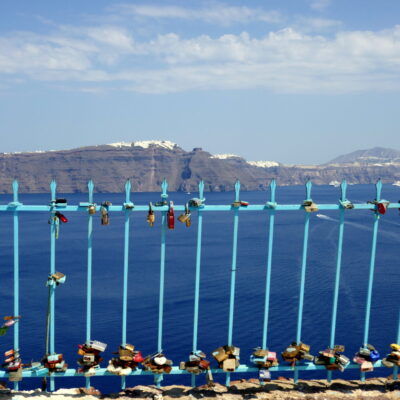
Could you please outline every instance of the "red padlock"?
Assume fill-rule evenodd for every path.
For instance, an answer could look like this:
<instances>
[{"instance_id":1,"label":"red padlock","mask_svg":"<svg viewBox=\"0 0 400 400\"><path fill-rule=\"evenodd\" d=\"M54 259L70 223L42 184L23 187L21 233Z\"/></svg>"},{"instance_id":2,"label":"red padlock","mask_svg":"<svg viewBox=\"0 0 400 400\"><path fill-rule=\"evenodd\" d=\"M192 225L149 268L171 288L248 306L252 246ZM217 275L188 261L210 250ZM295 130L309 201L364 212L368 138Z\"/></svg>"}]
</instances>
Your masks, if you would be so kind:
<instances>
[{"instance_id":1,"label":"red padlock","mask_svg":"<svg viewBox=\"0 0 400 400\"><path fill-rule=\"evenodd\" d=\"M56 218L57 216L61 222L66 223L68 222L68 219L62 214L60 212L56 212L55 214Z\"/></svg>"},{"instance_id":2,"label":"red padlock","mask_svg":"<svg viewBox=\"0 0 400 400\"><path fill-rule=\"evenodd\" d=\"M167 214L168 228L170 229L174 229L174 224L175 220L174 215L173 203L174 202L170 201L169 209Z\"/></svg>"},{"instance_id":3,"label":"red padlock","mask_svg":"<svg viewBox=\"0 0 400 400\"><path fill-rule=\"evenodd\" d=\"M137 352L139 353L136 353L133 359L134 362L139 363L143 362L144 360L144 359L141 352Z\"/></svg>"},{"instance_id":4,"label":"red padlock","mask_svg":"<svg viewBox=\"0 0 400 400\"><path fill-rule=\"evenodd\" d=\"M377 209L378 213L383 215L384 214L385 214L387 208L387 204L383 203L380 203L380 201L377 205Z\"/></svg>"}]
</instances>

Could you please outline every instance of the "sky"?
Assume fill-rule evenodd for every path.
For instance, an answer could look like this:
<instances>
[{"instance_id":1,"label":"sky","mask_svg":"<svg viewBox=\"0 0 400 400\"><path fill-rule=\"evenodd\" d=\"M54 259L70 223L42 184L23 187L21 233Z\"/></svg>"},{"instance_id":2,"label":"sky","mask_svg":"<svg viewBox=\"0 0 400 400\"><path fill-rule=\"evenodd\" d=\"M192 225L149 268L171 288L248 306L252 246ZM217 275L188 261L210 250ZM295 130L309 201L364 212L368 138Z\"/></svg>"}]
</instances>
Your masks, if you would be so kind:
<instances>
[{"instance_id":1,"label":"sky","mask_svg":"<svg viewBox=\"0 0 400 400\"><path fill-rule=\"evenodd\" d=\"M228 1L200 0L151 1L67 0L14 0L0 2L0 152L66 149L89 145L146 140L171 140L186 150L199 146L213 154L230 153L239 155L250 161L271 160L287 163L313 164L326 162L341 154L377 146L400 149L400 0L232 0Z\"/></svg>"}]
</instances>

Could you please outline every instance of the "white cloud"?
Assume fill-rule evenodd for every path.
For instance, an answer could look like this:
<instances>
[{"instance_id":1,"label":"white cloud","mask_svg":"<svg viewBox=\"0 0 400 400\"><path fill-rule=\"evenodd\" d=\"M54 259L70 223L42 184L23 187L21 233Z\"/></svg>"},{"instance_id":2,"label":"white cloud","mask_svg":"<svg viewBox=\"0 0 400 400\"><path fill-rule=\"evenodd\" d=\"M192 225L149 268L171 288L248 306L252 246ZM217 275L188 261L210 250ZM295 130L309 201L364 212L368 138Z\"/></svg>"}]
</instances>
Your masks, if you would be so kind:
<instances>
[{"instance_id":1,"label":"white cloud","mask_svg":"<svg viewBox=\"0 0 400 400\"><path fill-rule=\"evenodd\" d=\"M321 11L326 9L327 8L331 5L331 0L311 0L310 3L310 7L315 10Z\"/></svg>"},{"instance_id":2,"label":"white cloud","mask_svg":"<svg viewBox=\"0 0 400 400\"><path fill-rule=\"evenodd\" d=\"M217 37L202 35L186 39L174 33L160 35L148 41L139 41L128 29L107 25L108 26L82 27L62 26L52 34L42 35L26 32L0 38L0 72L9 87L10 78L46 81L70 86L76 90L95 93L111 90L128 90L150 93L176 92L190 90L263 88L274 92L297 93L334 93L400 90L400 26L376 32L370 31L342 31L333 36L312 34L293 28L272 31L262 37L254 37L248 33L221 35ZM331 24L326 20L315 20L312 22L320 26Z\"/></svg>"},{"instance_id":3,"label":"white cloud","mask_svg":"<svg viewBox=\"0 0 400 400\"><path fill-rule=\"evenodd\" d=\"M124 15L131 15L137 17L147 18L170 19L197 20L209 23L228 25L235 23L248 23L252 21L260 21L270 23L276 23L281 22L282 18L279 12L274 10L268 11L256 8L251 8L244 6L229 6L225 4L216 3L211 6L200 8L192 8L176 6L162 5L145 5L123 4L113 7L113 10Z\"/></svg>"},{"instance_id":4,"label":"white cloud","mask_svg":"<svg viewBox=\"0 0 400 400\"><path fill-rule=\"evenodd\" d=\"M301 16L297 17L294 26L295 28L304 32L322 32L336 30L342 26L342 22L338 20L324 18L320 18L306 17Z\"/></svg>"}]
</instances>

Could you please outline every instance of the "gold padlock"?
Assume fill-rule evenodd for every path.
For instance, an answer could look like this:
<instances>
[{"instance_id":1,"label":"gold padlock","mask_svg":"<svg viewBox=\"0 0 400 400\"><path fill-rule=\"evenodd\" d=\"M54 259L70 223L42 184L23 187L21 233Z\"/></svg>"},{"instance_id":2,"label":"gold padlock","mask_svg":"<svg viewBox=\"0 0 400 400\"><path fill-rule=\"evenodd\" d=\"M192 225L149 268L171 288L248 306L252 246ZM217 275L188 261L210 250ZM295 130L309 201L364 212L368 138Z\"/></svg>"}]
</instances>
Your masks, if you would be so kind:
<instances>
[{"instance_id":1,"label":"gold padlock","mask_svg":"<svg viewBox=\"0 0 400 400\"><path fill-rule=\"evenodd\" d=\"M101 225L109 225L109 216L108 211L106 207L102 206L101 209Z\"/></svg>"},{"instance_id":2,"label":"gold padlock","mask_svg":"<svg viewBox=\"0 0 400 400\"><path fill-rule=\"evenodd\" d=\"M181 223L185 223L186 222L189 217L190 219L190 215L186 214L181 214L178 218L178 219Z\"/></svg>"},{"instance_id":3,"label":"gold padlock","mask_svg":"<svg viewBox=\"0 0 400 400\"><path fill-rule=\"evenodd\" d=\"M317 204L310 200L307 200L303 202L303 206L305 211L310 213L313 212L317 212L319 210Z\"/></svg>"},{"instance_id":4,"label":"gold padlock","mask_svg":"<svg viewBox=\"0 0 400 400\"><path fill-rule=\"evenodd\" d=\"M92 215L96 213L96 206L95 204L91 204L88 208L88 212L91 216Z\"/></svg>"},{"instance_id":5,"label":"gold padlock","mask_svg":"<svg viewBox=\"0 0 400 400\"><path fill-rule=\"evenodd\" d=\"M152 204L150 201L149 205L149 209L147 217L147 221L149 225L149 226L153 227L154 225L155 220L155 216L154 212L152 208Z\"/></svg>"},{"instance_id":6,"label":"gold padlock","mask_svg":"<svg viewBox=\"0 0 400 400\"><path fill-rule=\"evenodd\" d=\"M191 218L189 218L191 217L187 218L185 222L186 226L186 227L190 227L191 225Z\"/></svg>"}]
</instances>

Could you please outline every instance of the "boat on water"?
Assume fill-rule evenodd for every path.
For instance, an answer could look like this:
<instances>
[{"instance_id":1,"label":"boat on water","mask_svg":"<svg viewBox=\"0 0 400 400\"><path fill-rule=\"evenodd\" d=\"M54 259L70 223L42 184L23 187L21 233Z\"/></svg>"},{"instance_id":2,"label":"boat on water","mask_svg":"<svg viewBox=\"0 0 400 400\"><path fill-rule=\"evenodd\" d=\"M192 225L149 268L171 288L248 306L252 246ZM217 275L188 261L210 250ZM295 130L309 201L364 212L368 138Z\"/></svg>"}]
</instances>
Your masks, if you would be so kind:
<instances>
[{"instance_id":1,"label":"boat on water","mask_svg":"<svg viewBox=\"0 0 400 400\"><path fill-rule=\"evenodd\" d=\"M400 186L400 181L398 180L396 181L391 185L396 186Z\"/></svg>"},{"instance_id":2,"label":"boat on water","mask_svg":"<svg viewBox=\"0 0 400 400\"><path fill-rule=\"evenodd\" d=\"M339 187L340 186L340 182L339 182L335 180L331 181L330 180L329 185L336 187Z\"/></svg>"}]
</instances>

